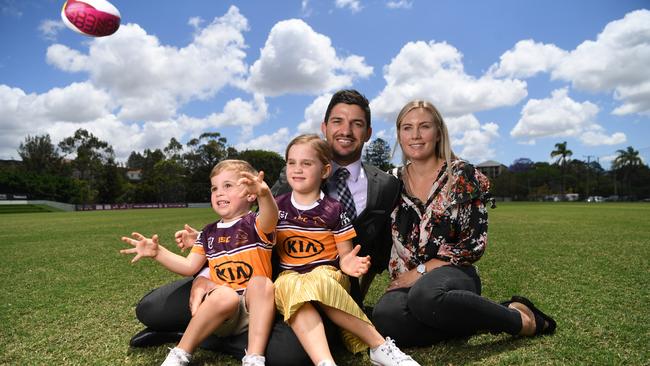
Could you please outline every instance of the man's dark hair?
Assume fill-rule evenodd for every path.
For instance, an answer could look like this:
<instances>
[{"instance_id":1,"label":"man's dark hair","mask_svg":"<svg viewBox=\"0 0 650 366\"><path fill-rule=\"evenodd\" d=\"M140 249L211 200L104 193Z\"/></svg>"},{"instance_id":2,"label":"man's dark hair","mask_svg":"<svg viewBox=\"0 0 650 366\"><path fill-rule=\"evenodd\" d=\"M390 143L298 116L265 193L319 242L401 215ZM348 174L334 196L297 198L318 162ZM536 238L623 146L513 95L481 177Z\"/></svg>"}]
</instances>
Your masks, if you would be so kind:
<instances>
[{"instance_id":1,"label":"man's dark hair","mask_svg":"<svg viewBox=\"0 0 650 366\"><path fill-rule=\"evenodd\" d=\"M341 90L336 92L332 97L327 108L324 120L325 123L327 123L332 109L336 104L342 103L359 106L364 112L368 130L371 126L371 114L369 104L367 98L356 90L352 89L347 89L345 90Z\"/></svg>"}]
</instances>

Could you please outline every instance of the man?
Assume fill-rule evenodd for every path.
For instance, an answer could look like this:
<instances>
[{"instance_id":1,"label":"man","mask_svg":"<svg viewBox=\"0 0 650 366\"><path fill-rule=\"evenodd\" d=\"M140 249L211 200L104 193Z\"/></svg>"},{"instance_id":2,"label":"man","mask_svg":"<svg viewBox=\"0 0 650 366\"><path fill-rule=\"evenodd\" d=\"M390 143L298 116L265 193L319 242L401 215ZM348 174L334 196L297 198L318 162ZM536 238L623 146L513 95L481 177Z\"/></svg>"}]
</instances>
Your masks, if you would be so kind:
<instances>
[{"instance_id":1,"label":"man","mask_svg":"<svg viewBox=\"0 0 650 366\"><path fill-rule=\"evenodd\" d=\"M372 133L369 101L356 90L342 90L333 95L320 128L333 151L333 174L326 184L327 194L339 200L350 198L349 208L352 212L353 223L357 236L353 242L362 246L359 256L371 255L372 267L359 283L356 279L351 279L351 295L361 305L374 276L387 268L391 245L389 215L399 194L399 183L395 178L374 167L360 162L364 144L369 140ZM154 290L145 296L136 307L136 313L139 320L148 327L132 338L131 345L135 347L143 347L177 340L191 317L188 304L198 301L214 286L208 279L199 276L194 281L190 277ZM268 365L289 365L310 364L309 360L290 327L277 318L268 341L266 357ZM246 336L226 339L208 339L202 346L238 356L243 354L243 349L246 345ZM275 197L290 190L283 172L271 191ZM348 170L349 176L340 179L337 171L342 167Z\"/></svg>"},{"instance_id":2,"label":"man","mask_svg":"<svg viewBox=\"0 0 650 366\"><path fill-rule=\"evenodd\" d=\"M324 120L321 124L321 131L333 151L333 173L328 180L325 189L329 195L345 204L342 195L351 194L355 210L347 215L354 218L352 223L358 236L352 241L362 246L359 256L371 255L372 265L370 271L359 280L351 278L351 295L362 308L363 300L375 275L387 268L392 243L388 218L399 193L399 184L397 179L373 166L362 163L361 158L363 146L370 138L372 133L371 116L368 100L356 90L341 90L333 95L327 108ZM284 171L272 189L273 196L290 191ZM340 193L343 188L338 184L339 168L346 168L350 175L344 179L349 192Z\"/></svg>"}]
</instances>

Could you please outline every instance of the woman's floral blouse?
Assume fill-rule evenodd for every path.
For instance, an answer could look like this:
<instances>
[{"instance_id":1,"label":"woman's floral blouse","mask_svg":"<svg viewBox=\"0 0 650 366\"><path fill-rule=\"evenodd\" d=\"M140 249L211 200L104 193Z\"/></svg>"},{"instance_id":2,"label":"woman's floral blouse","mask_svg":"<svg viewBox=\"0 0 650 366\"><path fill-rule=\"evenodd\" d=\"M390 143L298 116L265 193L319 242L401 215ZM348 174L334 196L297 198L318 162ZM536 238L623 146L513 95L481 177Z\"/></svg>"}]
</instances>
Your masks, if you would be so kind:
<instances>
[{"instance_id":1,"label":"woman's floral blouse","mask_svg":"<svg viewBox=\"0 0 650 366\"><path fill-rule=\"evenodd\" d=\"M481 198L489 191L489 180L471 165L461 160L452 160L451 165L451 184L447 184L448 178L446 163L441 167L427 202L421 201L407 192L403 177L404 167L394 169L392 173L402 182L400 198L391 215L392 235L393 243L389 265L390 276L394 279L400 274L414 268L419 264L435 258L449 262L453 265L470 265L481 257L487 244L487 210Z\"/></svg>"}]
</instances>

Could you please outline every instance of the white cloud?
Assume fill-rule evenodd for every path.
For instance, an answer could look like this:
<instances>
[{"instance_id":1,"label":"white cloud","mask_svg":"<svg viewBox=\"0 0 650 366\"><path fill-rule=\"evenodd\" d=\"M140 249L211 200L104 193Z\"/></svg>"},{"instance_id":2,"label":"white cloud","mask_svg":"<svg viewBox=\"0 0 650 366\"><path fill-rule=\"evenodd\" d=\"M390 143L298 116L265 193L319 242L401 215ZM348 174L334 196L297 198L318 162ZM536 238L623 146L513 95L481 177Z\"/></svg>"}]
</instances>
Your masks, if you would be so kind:
<instances>
[{"instance_id":1,"label":"white cloud","mask_svg":"<svg viewBox=\"0 0 650 366\"><path fill-rule=\"evenodd\" d=\"M596 105L588 101L580 103L575 101L569 97L567 87L553 91L551 97L547 99L530 99L523 108L520 119L510 133L512 137L530 140L541 137L577 137L584 143L588 145L617 144L625 141L625 135L619 132L609 136L605 135L601 126L596 123L596 119L599 109Z\"/></svg>"},{"instance_id":2,"label":"white cloud","mask_svg":"<svg viewBox=\"0 0 650 366\"><path fill-rule=\"evenodd\" d=\"M552 44L539 43L532 40L523 40L518 42L513 49L509 50L502 55L499 63L491 66L488 74L498 77L507 77L528 78L542 72L550 73L552 79L570 82L577 89L596 93L613 92L613 97L623 103L611 113L618 115L637 114L650 115L650 68L646 65L650 64L650 10L644 9L628 13L625 17L607 24L595 41L587 40L571 51L565 51Z\"/></svg>"},{"instance_id":3,"label":"white cloud","mask_svg":"<svg viewBox=\"0 0 650 366\"><path fill-rule=\"evenodd\" d=\"M616 98L624 103L614 111L615 114L650 113L650 42L650 10L643 9L628 13L624 18L609 23L598 36L596 41L585 41L569 54L552 72L552 78L570 81L575 88L594 92L606 92L613 91Z\"/></svg>"},{"instance_id":4,"label":"white cloud","mask_svg":"<svg viewBox=\"0 0 650 366\"><path fill-rule=\"evenodd\" d=\"M452 148L457 155L464 159L475 161L482 161L494 157L495 153L493 146L493 141L499 137L498 130L498 125L495 123L486 123L482 125L476 117L472 114L467 114L462 116L449 118L445 118L445 122L452 142Z\"/></svg>"},{"instance_id":5,"label":"white cloud","mask_svg":"<svg viewBox=\"0 0 650 366\"><path fill-rule=\"evenodd\" d=\"M309 5L309 0L302 0L301 3L301 11L302 17L306 18L311 16L312 12L312 8Z\"/></svg>"},{"instance_id":6,"label":"white cloud","mask_svg":"<svg viewBox=\"0 0 650 366\"><path fill-rule=\"evenodd\" d=\"M537 43L532 40L523 40L518 42L513 49L506 52L500 57L500 62L490 67L489 73L497 77L526 78L531 77L540 72L548 72L561 62L566 57L568 53L554 45L548 44Z\"/></svg>"},{"instance_id":7,"label":"white cloud","mask_svg":"<svg viewBox=\"0 0 650 366\"><path fill-rule=\"evenodd\" d=\"M386 3L386 6L390 9L400 9L398 8L405 9L409 9L412 7L413 3L412 1L406 0L391 0Z\"/></svg>"},{"instance_id":8,"label":"white cloud","mask_svg":"<svg viewBox=\"0 0 650 366\"><path fill-rule=\"evenodd\" d=\"M249 141L240 143L235 145L235 148L239 151L256 149L260 149L274 151L284 157L286 147L290 139L290 133L288 128L280 128L276 133L259 136Z\"/></svg>"},{"instance_id":9,"label":"white cloud","mask_svg":"<svg viewBox=\"0 0 650 366\"><path fill-rule=\"evenodd\" d=\"M124 120L159 120L172 118L181 104L197 99L202 100L214 96L218 90L229 84L233 85L240 83L248 68L244 60L246 47L242 33L248 29L247 21L233 5L224 16L214 19L209 25L196 31L192 43L182 48L161 45L156 37L148 34L137 24L124 24L113 36L93 39L87 55L59 44L49 46L47 54L48 62L65 71L74 72L88 72L92 83L98 87L108 90L115 101L121 107L117 115Z\"/></svg>"},{"instance_id":10,"label":"white cloud","mask_svg":"<svg viewBox=\"0 0 650 366\"><path fill-rule=\"evenodd\" d=\"M56 40L58 34L61 30L65 28L64 23L60 20L56 20L46 19L41 22L38 29L44 39L52 41Z\"/></svg>"},{"instance_id":11,"label":"white cloud","mask_svg":"<svg viewBox=\"0 0 650 366\"><path fill-rule=\"evenodd\" d=\"M473 113L478 111L516 104L527 95L526 83L519 80L511 79L500 80L489 76L476 78L465 73L462 61L462 54L455 48L447 43L425 42L420 41L407 43L395 58L384 69L384 76L387 85L379 95L371 101L371 108L375 119L382 119L393 122L400 109L409 101L415 99L423 99L432 102L440 111L447 124L454 150L465 159L486 159L495 156L495 151L491 146L498 136L498 125L494 123L481 124Z\"/></svg>"},{"instance_id":12,"label":"white cloud","mask_svg":"<svg viewBox=\"0 0 650 366\"><path fill-rule=\"evenodd\" d=\"M211 129L216 129L229 126L238 126L241 130L240 139L247 139L251 137L253 131L253 127L265 121L268 116L268 106L263 96L258 94L254 96L254 100L249 102L238 98L228 101L220 113L213 113L204 118L196 118L188 116L182 116L178 119L182 126L192 133L196 134Z\"/></svg>"},{"instance_id":13,"label":"white cloud","mask_svg":"<svg viewBox=\"0 0 650 366\"><path fill-rule=\"evenodd\" d=\"M306 133L315 133L320 134L321 130L319 130L324 119L325 113L333 94L326 94L318 97L305 109L304 116L305 120L299 124L297 129L299 133L303 134Z\"/></svg>"},{"instance_id":14,"label":"white cloud","mask_svg":"<svg viewBox=\"0 0 650 366\"><path fill-rule=\"evenodd\" d=\"M204 19L201 19L203 18L196 16L198 17L192 17L188 20L188 24L193 28L196 30L199 30L202 23L203 24L204 23Z\"/></svg>"},{"instance_id":15,"label":"white cloud","mask_svg":"<svg viewBox=\"0 0 650 366\"><path fill-rule=\"evenodd\" d=\"M580 140L587 146L610 145L617 145L626 142L626 134L619 132L615 133L609 136L603 133L601 129L596 129L592 131L586 131L580 136Z\"/></svg>"},{"instance_id":16,"label":"white cloud","mask_svg":"<svg viewBox=\"0 0 650 366\"><path fill-rule=\"evenodd\" d=\"M624 101L623 105L614 109L613 114L618 115L625 115L634 113L638 113L644 115L650 115L650 80L642 81L639 84L627 86L620 86L616 88L614 95L614 99Z\"/></svg>"},{"instance_id":17,"label":"white cloud","mask_svg":"<svg viewBox=\"0 0 650 366\"><path fill-rule=\"evenodd\" d=\"M13 0L4 0L0 5L0 10L3 16L4 15L9 16L17 18L21 18L23 14L23 13L16 4L19 1Z\"/></svg>"},{"instance_id":18,"label":"white cloud","mask_svg":"<svg viewBox=\"0 0 650 366\"><path fill-rule=\"evenodd\" d=\"M337 8L343 8L341 9L348 8L353 13L359 12L362 8L362 6L359 0L335 0L335 4Z\"/></svg>"},{"instance_id":19,"label":"white cloud","mask_svg":"<svg viewBox=\"0 0 650 366\"><path fill-rule=\"evenodd\" d=\"M384 76L387 85L378 96L371 101L371 109L376 117L388 120L393 120L403 105L414 99L424 99L433 103L438 107L445 118L463 115L504 106L513 106L527 95L525 82L512 79L501 80L486 76L476 78L465 73L462 62L462 54L454 47L446 43L427 42L420 41L407 43L389 65L384 67Z\"/></svg>"},{"instance_id":20,"label":"white cloud","mask_svg":"<svg viewBox=\"0 0 650 366\"><path fill-rule=\"evenodd\" d=\"M272 28L258 60L254 62L250 70L249 86L251 90L271 96L275 96L287 93L304 93L317 94L352 85L353 81L358 78L365 78L372 74L372 67L366 65L362 57L354 55L342 58L338 57L328 37L316 32L307 24L298 18L279 22Z\"/></svg>"}]
</instances>

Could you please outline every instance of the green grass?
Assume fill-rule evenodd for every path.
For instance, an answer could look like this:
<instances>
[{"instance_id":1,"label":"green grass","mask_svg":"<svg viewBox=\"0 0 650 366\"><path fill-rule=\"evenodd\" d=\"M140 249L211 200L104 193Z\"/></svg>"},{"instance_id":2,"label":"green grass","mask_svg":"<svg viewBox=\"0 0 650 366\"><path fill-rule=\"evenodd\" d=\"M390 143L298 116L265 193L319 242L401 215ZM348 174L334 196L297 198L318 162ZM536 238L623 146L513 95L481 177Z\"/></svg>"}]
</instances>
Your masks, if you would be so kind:
<instances>
[{"instance_id":1,"label":"green grass","mask_svg":"<svg viewBox=\"0 0 650 366\"><path fill-rule=\"evenodd\" d=\"M61 210L45 205L38 205L26 204L22 205L16 204L11 204L7 205L0 205L0 214L28 213L49 212L60 212Z\"/></svg>"},{"instance_id":2,"label":"green grass","mask_svg":"<svg viewBox=\"0 0 650 366\"><path fill-rule=\"evenodd\" d=\"M513 294L526 295L558 321L556 335L536 338L515 338L505 335L481 335L464 342L449 342L408 350L422 365L455 364L507 365L512 364L650 364L650 315L650 204L504 203L490 212L490 238L487 251L479 263L485 296L501 302ZM136 230L146 234L159 233L164 244L171 248L173 232L184 223L199 227L216 218L210 209L162 209L99 212L43 213L6 214L1 216L0 225L0 364L33 365L51 364L55 365L120 364L143 365L160 364L168 348L129 349L128 341L142 327L134 316L135 303L150 289L169 282L178 277L148 259L131 266L128 257L119 255L118 250L125 247L118 237ZM196 353L197 365L239 365L239 360L203 350ZM339 365L369 364L367 357L337 352ZM388 280L384 275L372 285L368 303L374 304Z\"/></svg>"}]
</instances>

